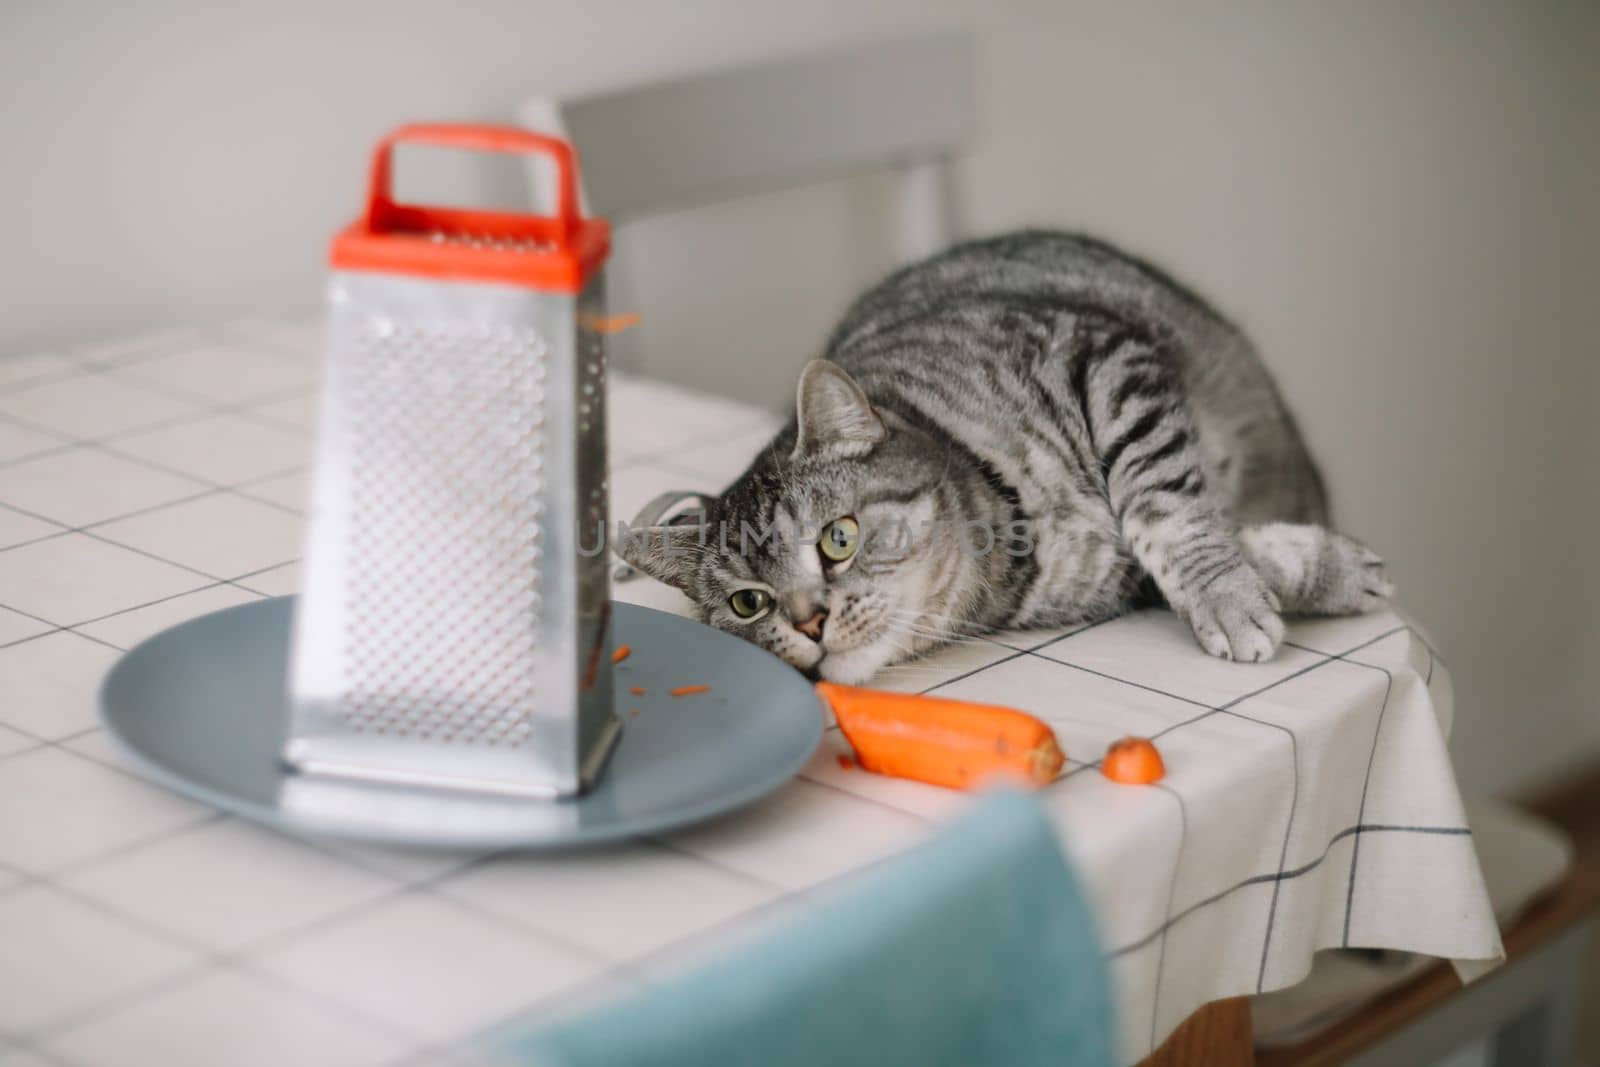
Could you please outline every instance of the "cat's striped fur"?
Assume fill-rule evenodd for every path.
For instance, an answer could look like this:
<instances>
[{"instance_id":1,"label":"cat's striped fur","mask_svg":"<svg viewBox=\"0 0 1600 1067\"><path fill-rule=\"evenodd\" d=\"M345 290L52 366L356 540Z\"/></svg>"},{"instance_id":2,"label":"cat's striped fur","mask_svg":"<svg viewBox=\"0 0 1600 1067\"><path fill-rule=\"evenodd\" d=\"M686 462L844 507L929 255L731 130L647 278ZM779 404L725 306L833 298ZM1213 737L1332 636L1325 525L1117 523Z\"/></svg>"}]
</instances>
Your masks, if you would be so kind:
<instances>
[{"instance_id":1,"label":"cat's striped fur","mask_svg":"<svg viewBox=\"0 0 1600 1067\"><path fill-rule=\"evenodd\" d=\"M1280 612L1331 614L1369 610L1390 593L1379 559L1357 542L1330 531L1323 484L1291 417L1246 337L1197 297L1158 271L1097 240L1029 231L961 246L893 275L855 303L800 383L796 418L717 499L708 527L669 527L624 552L636 566L687 591L709 622L753 639L800 667L843 682L863 682L881 668L977 630L1051 625L1107 617L1158 594L1189 622L1204 649L1219 656L1254 661L1271 657L1284 635ZM819 554L814 531L841 516L855 517L867 532L854 556L840 565ZM771 595L771 607L751 620L738 617L728 597L746 587ZM1027 530L1032 551L1007 538L1007 530ZM980 551L983 528L999 534L994 548ZM764 544L738 533L771 529Z\"/></svg>"}]
</instances>

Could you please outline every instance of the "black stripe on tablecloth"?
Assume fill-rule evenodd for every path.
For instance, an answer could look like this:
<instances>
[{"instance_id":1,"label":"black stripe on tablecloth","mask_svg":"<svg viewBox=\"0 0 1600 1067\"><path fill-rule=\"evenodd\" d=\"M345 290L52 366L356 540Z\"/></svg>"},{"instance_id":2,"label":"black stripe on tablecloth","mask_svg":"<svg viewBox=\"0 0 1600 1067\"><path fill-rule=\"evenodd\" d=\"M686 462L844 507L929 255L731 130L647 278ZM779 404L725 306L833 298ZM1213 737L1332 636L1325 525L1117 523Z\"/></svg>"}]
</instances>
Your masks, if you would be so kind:
<instances>
[{"instance_id":1,"label":"black stripe on tablecloth","mask_svg":"<svg viewBox=\"0 0 1600 1067\"><path fill-rule=\"evenodd\" d=\"M1107 953L1107 959L1114 959L1146 947L1172 927L1194 913L1229 896L1235 892L1253 885L1293 880L1315 870L1325 861L1333 846L1339 841L1359 833L1403 833L1450 836L1472 836L1468 827L1394 825L1390 824L1354 824L1333 835L1320 856L1305 865L1276 874L1268 873L1251 877L1191 905L1145 935Z\"/></svg>"},{"instance_id":2,"label":"black stripe on tablecloth","mask_svg":"<svg viewBox=\"0 0 1600 1067\"><path fill-rule=\"evenodd\" d=\"M1393 674L1388 668L1368 664L1358 664L1382 671L1385 676L1386 684L1383 700L1373 734L1373 739L1365 772L1357 822L1364 823L1371 775L1393 686ZM1361 838L1361 831L1357 830L1353 844L1348 880L1342 944L1347 949L1350 944L1350 929Z\"/></svg>"},{"instance_id":3,"label":"black stripe on tablecloth","mask_svg":"<svg viewBox=\"0 0 1600 1067\"><path fill-rule=\"evenodd\" d=\"M1353 902L1362 832L1359 828L1365 821L1365 814L1371 775L1376 753L1380 743L1382 729L1393 688L1393 672L1384 666L1348 659L1349 653L1343 653L1333 658L1373 670L1379 671L1385 676L1386 684L1383 699L1374 729L1372 742L1366 767L1357 819L1357 826L1352 851L1347 888L1346 907L1343 925L1342 947L1348 948L1350 944L1350 929L1353 911ZM1430 678L1434 658L1430 649Z\"/></svg>"},{"instance_id":4,"label":"black stripe on tablecloth","mask_svg":"<svg viewBox=\"0 0 1600 1067\"><path fill-rule=\"evenodd\" d=\"M1156 787L1176 799L1180 820L1180 835L1173 866L1173 871L1165 913L1171 914L1178 882L1187 836L1188 822L1186 805L1180 793L1166 784L1157 782ZM1164 923L1160 933L1160 945L1152 1001L1149 1043L1152 1049L1156 1046L1159 1007L1166 952L1167 934L1170 924Z\"/></svg>"}]
</instances>

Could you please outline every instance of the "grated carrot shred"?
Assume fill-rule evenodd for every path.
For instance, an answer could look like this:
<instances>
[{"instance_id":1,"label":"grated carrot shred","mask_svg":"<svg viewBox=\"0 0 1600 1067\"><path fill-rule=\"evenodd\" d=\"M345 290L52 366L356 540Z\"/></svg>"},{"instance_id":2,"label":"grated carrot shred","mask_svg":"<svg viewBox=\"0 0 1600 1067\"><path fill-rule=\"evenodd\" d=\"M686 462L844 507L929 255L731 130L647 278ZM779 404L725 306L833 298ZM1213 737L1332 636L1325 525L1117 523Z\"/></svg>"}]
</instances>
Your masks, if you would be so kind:
<instances>
[{"instance_id":1,"label":"grated carrot shred","mask_svg":"<svg viewBox=\"0 0 1600 1067\"><path fill-rule=\"evenodd\" d=\"M602 316L589 313L579 315L579 325L598 333L610 335L622 332L639 324L641 317L638 313L624 313L608 316Z\"/></svg>"}]
</instances>

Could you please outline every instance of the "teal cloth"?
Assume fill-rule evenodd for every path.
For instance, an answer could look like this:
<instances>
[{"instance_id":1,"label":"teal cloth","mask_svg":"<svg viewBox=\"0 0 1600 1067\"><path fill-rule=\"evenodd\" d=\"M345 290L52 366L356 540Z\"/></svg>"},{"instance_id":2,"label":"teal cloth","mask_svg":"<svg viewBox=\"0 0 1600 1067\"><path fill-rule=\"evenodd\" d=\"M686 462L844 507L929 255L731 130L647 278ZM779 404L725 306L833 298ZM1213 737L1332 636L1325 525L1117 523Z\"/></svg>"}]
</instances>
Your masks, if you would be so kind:
<instances>
[{"instance_id":1,"label":"teal cloth","mask_svg":"<svg viewBox=\"0 0 1600 1067\"><path fill-rule=\"evenodd\" d=\"M565 1020L509 1028L491 1040L499 1057L539 1067L779 1067L916 1065L920 1067L1009 1067L1038 1064L1107 1067L1113 1063L1113 1019L1103 960L1083 895L1059 852L1051 825L1032 797L1009 791L986 796L929 842L857 874L751 942L679 978Z\"/></svg>"}]
</instances>

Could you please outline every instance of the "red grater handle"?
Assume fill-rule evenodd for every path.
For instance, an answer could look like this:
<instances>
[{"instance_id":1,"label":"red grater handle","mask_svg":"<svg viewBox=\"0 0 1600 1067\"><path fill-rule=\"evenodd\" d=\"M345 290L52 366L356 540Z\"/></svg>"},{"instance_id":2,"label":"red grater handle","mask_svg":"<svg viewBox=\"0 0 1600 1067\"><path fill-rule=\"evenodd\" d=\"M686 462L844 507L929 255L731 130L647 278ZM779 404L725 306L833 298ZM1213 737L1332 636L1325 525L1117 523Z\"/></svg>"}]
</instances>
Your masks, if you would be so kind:
<instances>
[{"instance_id":1,"label":"red grater handle","mask_svg":"<svg viewBox=\"0 0 1600 1067\"><path fill-rule=\"evenodd\" d=\"M470 151L544 155L555 163L557 171L557 192L555 214L558 232L557 246L565 251L578 225L575 155L570 145L562 140L516 127L480 124L423 123L403 125L385 137L374 150L366 214L368 231L377 231L384 216L396 207L392 197L391 182L393 149L396 144L405 143Z\"/></svg>"}]
</instances>

